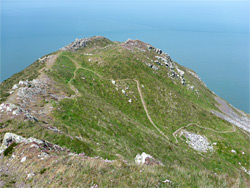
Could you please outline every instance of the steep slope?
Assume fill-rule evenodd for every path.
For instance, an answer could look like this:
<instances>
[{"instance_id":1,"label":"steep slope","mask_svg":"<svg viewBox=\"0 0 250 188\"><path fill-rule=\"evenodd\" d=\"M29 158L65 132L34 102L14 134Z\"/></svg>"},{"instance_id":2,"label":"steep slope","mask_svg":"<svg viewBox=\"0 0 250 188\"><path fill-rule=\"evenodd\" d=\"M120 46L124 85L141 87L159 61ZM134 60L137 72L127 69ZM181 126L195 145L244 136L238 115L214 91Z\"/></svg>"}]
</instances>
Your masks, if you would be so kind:
<instances>
[{"instance_id":1,"label":"steep slope","mask_svg":"<svg viewBox=\"0 0 250 188\"><path fill-rule=\"evenodd\" d=\"M249 165L250 122L249 115L232 107L209 90L199 78L195 72L174 62L168 54L150 45L138 40L129 40L123 43L113 42L103 37L97 37L79 39L58 51L41 58L25 70L13 76L1 84L1 104L0 109L1 121L0 134L2 140L6 132L11 132L27 138L34 137L63 147L65 151L52 151L48 154L46 172L40 173L41 167L40 160L32 155L26 163L30 171L34 176L27 178L27 174L17 173L7 174L3 181L7 182L9 177L16 177L15 186L20 184L42 186L61 186L60 182L66 182L65 186L81 186L83 178L86 186L142 187L157 186L202 187L209 185L220 187L227 187L250 186ZM19 157L2 156L1 168L5 169L11 160L11 167L23 171L20 159L27 150L29 143L18 144L12 154ZM142 166L134 165L134 159L137 154L144 152L150 154L164 165ZM113 161L111 166L104 161L95 159L96 156ZM84 153L87 162L77 162L83 158L75 153ZM82 170L78 170L78 165L82 165ZM52 170L55 168L63 168L64 170ZM96 162L98 168L93 171ZM108 175L108 171L117 171ZM79 172L79 176L74 176L75 172ZM61 174L69 170L73 172ZM57 176L49 176L55 172ZM169 179L171 183L162 181ZM54 160L60 161L55 165ZM69 155L69 150L74 153ZM38 151L28 151L32 153Z\"/></svg>"}]
</instances>

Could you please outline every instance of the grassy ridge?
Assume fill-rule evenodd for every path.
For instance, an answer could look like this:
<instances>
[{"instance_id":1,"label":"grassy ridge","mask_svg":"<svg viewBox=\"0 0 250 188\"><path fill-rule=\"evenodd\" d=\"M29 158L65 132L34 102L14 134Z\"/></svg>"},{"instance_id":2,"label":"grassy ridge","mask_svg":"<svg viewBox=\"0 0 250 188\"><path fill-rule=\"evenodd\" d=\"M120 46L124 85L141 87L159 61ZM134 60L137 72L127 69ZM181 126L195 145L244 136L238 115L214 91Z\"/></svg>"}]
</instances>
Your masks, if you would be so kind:
<instances>
[{"instance_id":1,"label":"grassy ridge","mask_svg":"<svg viewBox=\"0 0 250 188\"><path fill-rule=\"evenodd\" d=\"M81 95L73 98L69 98L58 101L51 101L54 108L53 115L53 125L66 134L58 134L39 126L41 122L36 123L28 122L20 122L13 120L7 123L7 127L17 133L27 137L31 136L49 141L68 148L74 152L80 153L84 152L90 156L98 156L110 159L116 159L125 158L131 165L137 153L146 152L162 162L166 166L162 167L147 168L141 175L137 175L139 167L122 164L115 174L108 174L107 172L117 168L108 165L93 171L90 164L84 164L82 170L78 169L76 164L74 170L79 171L79 178L86 173L95 174L93 179L97 184L110 185L110 180L115 178L118 182L114 186L120 185L136 187L158 186L165 187L160 182L167 178L176 183L172 187L203 187L207 185L218 187L246 186L249 177L240 170L239 161L244 167L249 167L250 151L249 147L250 139L238 129L234 133L220 134L193 126L187 127L189 131L206 136L211 142L215 142L213 153L201 154L188 147L183 136L176 144L172 133L181 127L193 122L205 127L211 128L218 131L232 130L232 125L227 122L216 117L210 113L210 109L217 109L211 92L187 71L185 67L177 66L185 71L185 79L199 91L199 95L193 91L187 89L176 79L172 79L168 77L169 70L162 66L157 72L143 63L155 58L156 52L130 51L108 40L102 40L91 43L87 47L74 52L62 52L51 69L46 72L67 95L71 96L75 94L70 87L72 83ZM140 81L140 87L150 115L155 124L169 137L169 141L162 136L149 121L142 105L135 81L131 80L122 81L122 79L136 79ZM144 176L148 176L156 181L150 180L146 181ZM6 85L11 85L15 82L7 80ZM109 79L120 80L113 84ZM82 68L77 69L76 63ZM237 154L231 153L232 148ZM101 172L101 176L96 175ZM94 55L85 55L90 53ZM133 180L129 181L131 176Z\"/></svg>"}]
</instances>

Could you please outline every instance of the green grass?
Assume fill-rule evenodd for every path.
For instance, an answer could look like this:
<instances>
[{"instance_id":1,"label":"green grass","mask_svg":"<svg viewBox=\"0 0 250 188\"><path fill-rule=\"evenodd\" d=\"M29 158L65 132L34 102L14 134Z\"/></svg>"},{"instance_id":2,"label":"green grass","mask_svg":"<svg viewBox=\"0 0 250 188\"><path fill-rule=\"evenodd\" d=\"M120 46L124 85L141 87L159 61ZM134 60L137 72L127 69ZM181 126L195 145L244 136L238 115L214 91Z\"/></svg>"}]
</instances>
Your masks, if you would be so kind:
<instances>
[{"instance_id":1,"label":"green grass","mask_svg":"<svg viewBox=\"0 0 250 188\"><path fill-rule=\"evenodd\" d=\"M55 176L57 186L72 179L72 174L76 173L74 186L79 186L80 180L85 181L87 186L95 184L106 186L121 187L204 187L232 187L239 183L243 188L249 180L249 176L241 171L239 161L244 167L249 168L250 151L249 147L250 139L238 129L234 133L220 134L193 126L187 127L188 131L207 136L211 143L216 142L213 153L201 154L188 147L184 139L180 138L176 144L172 133L181 127L193 122L205 127L220 131L232 130L232 125L210 113L210 109L217 109L213 93L187 72L188 68L177 65L185 71L185 79L199 91L199 95L183 86L178 79L173 80L166 74L170 71L162 66L157 72L143 63L150 62L146 57L152 59L156 54L152 52L132 52L108 40L102 39L90 43L87 47L74 52L62 52L53 66L47 73L55 82L57 88L59 88L70 97L76 93L70 89L70 84L74 85L81 95L77 97L65 99L58 101L51 101L55 110L51 113L52 125L64 132L64 134L55 133L40 126L43 122L24 122L12 120L7 123L8 127L16 133L26 137L34 137L47 140L55 144L68 148L73 152L80 153L84 152L89 156L99 156L104 158L120 160L120 156L127 160L129 164L118 164L122 166L117 169L117 164L101 164L96 170L91 162L73 161L69 159L64 159L65 164L75 166L64 173ZM143 152L148 153L163 163L166 167L145 167L145 171L138 173L142 167L132 165L135 155ZM136 82L131 80L116 82L117 86L113 85L109 79L117 80L124 79L136 79L140 81L142 93L152 120L170 139L169 141L162 136L149 121L143 108L137 88ZM161 182L167 178L174 182L169 186ZM52 173L54 167L46 170L45 175ZM6 81L6 85L11 85L15 82L11 79ZM83 68L76 69L75 62ZM86 70L86 68L98 73L101 77L90 71ZM91 174L92 179L83 174ZM121 92L126 89L127 96ZM238 154L231 153L233 148ZM94 55L83 55L90 52ZM60 163L54 165L59 168ZM114 170L114 174L109 173ZM129 103L129 99L133 100Z\"/></svg>"}]
</instances>

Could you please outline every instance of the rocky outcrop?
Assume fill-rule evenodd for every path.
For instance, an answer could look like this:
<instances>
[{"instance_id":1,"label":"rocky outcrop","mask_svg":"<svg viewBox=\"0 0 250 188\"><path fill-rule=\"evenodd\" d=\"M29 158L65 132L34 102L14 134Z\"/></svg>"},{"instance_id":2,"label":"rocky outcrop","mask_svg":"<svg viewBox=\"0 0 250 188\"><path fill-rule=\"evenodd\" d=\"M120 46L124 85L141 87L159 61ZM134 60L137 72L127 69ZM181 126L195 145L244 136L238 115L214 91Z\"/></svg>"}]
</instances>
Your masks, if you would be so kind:
<instances>
[{"instance_id":1,"label":"rocky outcrop","mask_svg":"<svg viewBox=\"0 0 250 188\"><path fill-rule=\"evenodd\" d=\"M87 41L88 43L89 38L77 39L76 37L75 41L68 45L60 49L63 51L70 50L74 50L74 51L80 48L88 46L87 45Z\"/></svg>"},{"instance_id":2,"label":"rocky outcrop","mask_svg":"<svg viewBox=\"0 0 250 188\"><path fill-rule=\"evenodd\" d=\"M11 143L15 142L16 143L26 143L26 144L30 143L35 142L42 145L43 141L30 137L29 139L25 139L24 137L11 133L6 133L4 136L2 144L0 148L0 154L4 152L8 147Z\"/></svg>"},{"instance_id":3,"label":"rocky outcrop","mask_svg":"<svg viewBox=\"0 0 250 188\"><path fill-rule=\"evenodd\" d=\"M159 67L153 64L161 65L159 66L164 66L170 70L170 71L168 74L169 77L174 79L175 78L179 79L182 85L186 85L186 81L184 77L185 72L177 67L178 66L174 63L169 55L161 50L161 49L153 47L152 45L149 45L141 41L137 40L128 39L127 41L121 44L124 47L132 51L134 51L135 48L141 51L144 51L144 53L146 48L149 51L153 50L155 52L159 55L154 56L156 60L151 60L152 63L149 63L144 61L145 64L150 67L156 71L159 70Z\"/></svg>"},{"instance_id":4,"label":"rocky outcrop","mask_svg":"<svg viewBox=\"0 0 250 188\"><path fill-rule=\"evenodd\" d=\"M44 148L51 150L51 149L58 150L64 150L64 149L57 145L55 145L43 140L41 140L34 138L31 137L27 139L23 137L13 133L6 133L4 136L2 144L0 148L0 154L2 154L11 144L15 142L16 143L23 143L27 144L32 143L39 146L43 146L41 147Z\"/></svg>"},{"instance_id":5,"label":"rocky outcrop","mask_svg":"<svg viewBox=\"0 0 250 188\"><path fill-rule=\"evenodd\" d=\"M12 88L9 93L12 94L17 90L17 96L20 98L18 99L25 100L30 99L34 96L38 95L39 94L45 94L46 92L46 84L41 81L37 79L33 79L32 81L25 80L27 81L20 80L18 84L15 84Z\"/></svg>"},{"instance_id":6,"label":"rocky outcrop","mask_svg":"<svg viewBox=\"0 0 250 188\"><path fill-rule=\"evenodd\" d=\"M148 45L147 48L148 46L148 50L153 50L157 53L160 54L164 53L163 52L161 49L153 47L154 46Z\"/></svg>"},{"instance_id":7,"label":"rocky outcrop","mask_svg":"<svg viewBox=\"0 0 250 188\"><path fill-rule=\"evenodd\" d=\"M96 36L95 37L87 38L80 39L76 38L75 41L66 46L60 49L63 51L68 51L66 50L75 51L79 49L87 46L88 42L89 42L100 39L104 39L106 37Z\"/></svg>"}]
</instances>

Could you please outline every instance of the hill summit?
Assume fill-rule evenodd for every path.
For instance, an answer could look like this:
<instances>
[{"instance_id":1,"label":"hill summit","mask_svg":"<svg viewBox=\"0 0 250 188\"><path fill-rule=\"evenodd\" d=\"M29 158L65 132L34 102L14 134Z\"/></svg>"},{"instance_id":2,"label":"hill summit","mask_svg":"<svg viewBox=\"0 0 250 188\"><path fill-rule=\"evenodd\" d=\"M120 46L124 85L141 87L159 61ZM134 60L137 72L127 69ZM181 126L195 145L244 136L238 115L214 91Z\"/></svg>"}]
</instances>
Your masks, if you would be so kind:
<instances>
[{"instance_id":1,"label":"hill summit","mask_svg":"<svg viewBox=\"0 0 250 188\"><path fill-rule=\"evenodd\" d=\"M249 162L250 152L250 115L237 109L210 91L194 71L182 66L176 62L164 51L142 41L129 39L124 42L114 42L104 37L97 36L89 38L78 39L57 51L40 58L24 70L14 75L0 84L0 139L2 143L0 147L0 186L29 187L204 187L209 186L214 187L250 187L250 166Z\"/></svg>"}]
</instances>

